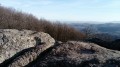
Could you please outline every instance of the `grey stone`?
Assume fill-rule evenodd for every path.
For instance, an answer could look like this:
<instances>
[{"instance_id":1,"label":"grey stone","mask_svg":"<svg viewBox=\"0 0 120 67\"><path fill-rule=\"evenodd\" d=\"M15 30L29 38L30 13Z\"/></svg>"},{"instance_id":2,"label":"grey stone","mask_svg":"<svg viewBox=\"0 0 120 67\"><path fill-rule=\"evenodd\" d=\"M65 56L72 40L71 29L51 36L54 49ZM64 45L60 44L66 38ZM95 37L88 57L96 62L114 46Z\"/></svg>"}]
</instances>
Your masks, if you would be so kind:
<instances>
[{"instance_id":1,"label":"grey stone","mask_svg":"<svg viewBox=\"0 0 120 67\"><path fill-rule=\"evenodd\" d=\"M55 42L55 40L47 34L42 32L38 32L26 30L18 31L20 30L15 30L5 29L7 30L1 29L3 30L0 30L3 33L0 35L1 37L1 44L2 46L0 48L2 48L1 51L1 56L3 56L2 60L1 62L6 59L8 59L8 62L6 63L3 62L1 65L1 67L120 67L120 51L114 50L112 50L105 48L93 43L88 43L79 41L75 41L61 42L59 41ZM12 53L12 57L11 55Z\"/></svg>"},{"instance_id":2,"label":"grey stone","mask_svg":"<svg viewBox=\"0 0 120 67\"><path fill-rule=\"evenodd\" d=\"M62 43L59 45L53 48L51 52L49 53L44 57L42 58L45 58L41 60L40 58L39 62L36 63L32 66L30 67L120 67L120 51L110 50L103 47L98 46L97 44L89 43L82 42L72 41L68 41L70 42Z\"/></svg>"},{"instance_id":3,"label":"grey stone","mask_svg":"<svg viewBox=\"0 0 120 67\"><path fill-rule=\"evenodd\" d=\"M47 44L52 45L56 42L55 41L49 34L43 32L39 32L27 30L22 30L8 29L0 29L0 63L1 63L7 59L8 59L18 52L23 51L21 50L26 49L32 47L33 47L40 44L40 43L45 42Z\"/></svg>"},{"instance_id":4,"label":"grey stone","mask_svg":"<svg viewBox=\"0 0 120 67\"><path fill-rule=\"evenodd\" d=\"M49 48L53 46L54 45L44 44L46 43L42 44L41 44L37 46L30 49L30 51L26 51L24 54L19 56L12 61L12 63L8 64L8 66L6 67L24 67L33 61L35 61L40 54Z\"/></svg>"}]
</instances>

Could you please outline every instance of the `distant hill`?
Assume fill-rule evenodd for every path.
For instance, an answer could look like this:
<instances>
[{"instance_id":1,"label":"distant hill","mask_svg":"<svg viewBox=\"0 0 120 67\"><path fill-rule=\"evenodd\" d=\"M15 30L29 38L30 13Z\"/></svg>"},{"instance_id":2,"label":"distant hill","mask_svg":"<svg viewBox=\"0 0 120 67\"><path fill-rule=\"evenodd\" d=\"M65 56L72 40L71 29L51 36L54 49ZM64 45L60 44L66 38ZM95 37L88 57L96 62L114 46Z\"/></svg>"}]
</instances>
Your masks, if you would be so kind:
<instances>
[{"instance_id":1,"label":"distant hill","mask_svg":"<svg viewBox=\"0 0 120 67\"><path fill-rule=\"evenodd\" d=\"M99 24L93 24L96 22L91 23L87 22L88 23L80 23L74 22L76 23L70 23L70 25L79 30L80 30L80 31L89 26L90 27L94 30L94 29L98 31L93 33L97 34L101 35L100 34L109 36L114 38L115 39L119 39L120 37L120 23L116 22L105 23Z\"/></svg>"}]
</instances>

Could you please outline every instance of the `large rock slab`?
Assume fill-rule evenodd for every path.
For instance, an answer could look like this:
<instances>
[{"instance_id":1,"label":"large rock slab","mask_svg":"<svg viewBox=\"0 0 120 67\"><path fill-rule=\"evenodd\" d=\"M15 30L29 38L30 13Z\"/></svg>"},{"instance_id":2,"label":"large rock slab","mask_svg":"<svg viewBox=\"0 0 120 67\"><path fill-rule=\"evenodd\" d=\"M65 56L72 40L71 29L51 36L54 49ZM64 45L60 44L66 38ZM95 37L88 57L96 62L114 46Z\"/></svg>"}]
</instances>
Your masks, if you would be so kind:
<instances>
[{"instance_id":1,"label":"large rock slab","mask_svg":"<svg viewBox=\"0 0 120 67\"><path fill-rule=\"evenodd\" d=\"M41 59L37 60L40 62L36 62L33 66L30 67L120 67L120 52L118 51L106 49L106 48L98 46L97 44L89 43L82 42L72 41L68 41L70 42L62 43L60 45L56 46L52 49L50 53L46 54L46 56Z\"/></svg>"},{"instance_id":2,"label":"large rock slab","mask_svg":"<svg viewBox=\"0 0 120 67\"><path fill-rule=\"evenodd\" d=\"M50 46L54 45L55 41L49 34L43 32L39 32L27 30L22 30L8 29L0 29L0 63L1 63L6 60L13 56L14 55L18 52L19 52L24 49L31 48L29 47L34 47L38 45L43 42L47 44L49 44L49 46Z\"/></svg>"},{"instance_id":3,"label":"large rock slab","mask_svg":"<svg viewBox=\"0 0 120 67\"><path fill-rule=\"evenodd\" d=\"M5 60L6 60L6 61L2 63L1 64L0 66L3 67L120 67L120 51L114 50L112 50L105 48L93 43L89 43L78 41L59 42L57 42L55 44L55 40L47 34L42 32L38 32L26 30L18 31L20 30L13 30L7 29L5 30L0 30L1 32L0 36L1 54L0 54L2 61ZM6 59L8 59L7 61ZM15 54L12 54L13 53Z\"/></svg>"}]
</instances>

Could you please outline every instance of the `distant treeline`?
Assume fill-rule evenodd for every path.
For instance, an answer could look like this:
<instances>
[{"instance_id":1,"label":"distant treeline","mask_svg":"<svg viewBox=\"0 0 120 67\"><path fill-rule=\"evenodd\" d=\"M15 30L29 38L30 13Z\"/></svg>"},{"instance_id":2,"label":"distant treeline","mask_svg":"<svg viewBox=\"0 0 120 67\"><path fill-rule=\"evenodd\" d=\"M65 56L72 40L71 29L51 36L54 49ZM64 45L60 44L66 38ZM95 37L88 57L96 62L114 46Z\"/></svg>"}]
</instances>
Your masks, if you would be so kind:
<instances>
[{"instance_id":1,"label":"distant treeline","mask_svg":"<svg viewBox=\"0 0 120 67\"><path fill-rule=\"evenodd\" d=\"M20 29L18 30L24 29L36 31L40 31L45 32L49 34L54 38L57 40L62 41L75 40L79 40L84 38L85 36L84 34L69 26L65 24L59 23L54 23L43 19L39 19L34 16L31 14L24 13L11 8L7 8L7 7L0 6L0 29Z\"/></svg>"}]
</instances>

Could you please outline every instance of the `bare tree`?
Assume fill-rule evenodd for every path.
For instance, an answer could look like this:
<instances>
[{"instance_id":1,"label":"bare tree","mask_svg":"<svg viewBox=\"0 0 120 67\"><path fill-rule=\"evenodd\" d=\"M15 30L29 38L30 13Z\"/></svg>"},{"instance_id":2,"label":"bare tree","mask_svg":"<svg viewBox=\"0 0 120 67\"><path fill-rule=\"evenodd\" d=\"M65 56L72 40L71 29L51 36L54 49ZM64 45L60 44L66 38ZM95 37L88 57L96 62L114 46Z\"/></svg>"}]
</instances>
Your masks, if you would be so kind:
<instances>
[{"instance_id":1,"label":"bare tree","mask_svg":"<svg viewBox=\"0 0 120 67\"><path fill-rule=\"evenodd\" d=\"M24 13L20 11L18 11L14 9L8 8L1 6L0 7L0 28L3 29L21 29L19 30L24 29L38 31L40 31L45 32L49 34L54 38L57 40L61 41L74 40L79 40L85 36L80 32L81 31L75 30L75 29L71 27L66 24L58 23L59 22L53 23L51 23L51 22L44 19L39 19L34 16L31 14Z\"/></svg>"},{"instance_id":2,"label":"bare tree","mask_svg":"<svg viewBox=\"0 0 120 67\"><path fill-rule=\"evenodd\" d=\"M86 26L83 30L82 28L82 32L86 35L87 38L95 38L95 34L99 31L92 25L90 25Z\"/></svg>"}]
</instances>

